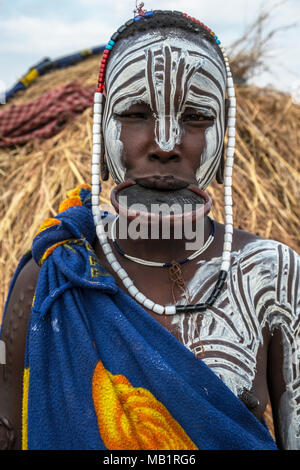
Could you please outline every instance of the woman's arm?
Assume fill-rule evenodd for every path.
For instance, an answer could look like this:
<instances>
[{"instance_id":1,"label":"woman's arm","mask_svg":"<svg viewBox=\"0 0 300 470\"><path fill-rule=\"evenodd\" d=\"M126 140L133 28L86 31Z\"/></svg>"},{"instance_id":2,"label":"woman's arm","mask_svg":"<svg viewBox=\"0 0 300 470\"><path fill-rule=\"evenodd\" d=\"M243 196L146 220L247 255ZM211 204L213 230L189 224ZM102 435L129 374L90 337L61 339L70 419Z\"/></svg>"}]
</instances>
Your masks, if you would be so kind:
<instances>
[{"instance_id":1,"label":"woman's arm","mask_svg":"<svg viewBox=\"0 0 300 470\"><path fill-rule=\"evenodd\" d=\"M1 339L4 343L5 347L6 356L4 365L0 365L0 449L21 449L22 409L22 389L25 347L27 330L31 307L37 281L39 269L35 262L31 259L22 269L17 278L11 291L1 331Z\"/></svg>"}]
</instances>

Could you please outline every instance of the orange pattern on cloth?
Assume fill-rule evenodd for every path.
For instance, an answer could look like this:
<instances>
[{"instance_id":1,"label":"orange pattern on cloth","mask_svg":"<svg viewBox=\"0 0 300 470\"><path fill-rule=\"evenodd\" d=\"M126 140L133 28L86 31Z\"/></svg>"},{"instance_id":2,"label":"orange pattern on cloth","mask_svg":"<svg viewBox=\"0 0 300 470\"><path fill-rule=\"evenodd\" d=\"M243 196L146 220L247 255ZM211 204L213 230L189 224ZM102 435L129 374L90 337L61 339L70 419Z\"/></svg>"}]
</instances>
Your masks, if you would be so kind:
<instances>
[{"instance_id":1,"label":"orange pattern on cloth","mask_svg":"<svg viewBox=\"0 0 300 470\"><path fill-rule=\"evenodd\" d=\"M80 197L80 190L83 189L87 189L91 190L91 186L86 184L81 184L76 187L76 188L71 190L67 192L67 199L66 199L60 204L59 209L59 213L63 212L71 207L78 206L82 206L82 201Z\"/></svg>"},{"instance_id":2,"label":"orange pattern on cloth","mask_svg":"<svg viewBox=\"0 0 300 470\"><path fill-rule=\"evenodd\" d=\"M60 204L58 213L60 213L72 207L77 206L82 206L82 201L80 195L81 189L86 189L91 190L91 186L87 184L80 184L75 188L67 192L67 198ZM41 266L45 260L58 246L62 245L66 245L70 242L75 241L71 239L67 239L54 244L47 249L39 261L39 265ZM56 218L47 218L41 225L35 235L35 237L40 233L45 230L56 225L60 225L61 221Z\"/></svg>"},{"instance_id":3,"label":"orange pattern on cloth","mask_svg":"<svg viewBox=\"0 0 300 470\"><path fill-rule=\"evenodd\" d=\"M35 235L36 236L40 233L46 229L55 225L59 225L61 222L60 220L53 218L48 218L44 220L44 221L39 228Z\"/></svg>"},{"instance_id":4,"label":"orange pattern on cloth","mask_svg":"<svg viewBox=\"0 0 300 470\"><path fill-rule=\"evenodd\" d=\"M92 383L92 394L101 437L107 449L112 450L198 450L195 445L180 425L172 416L162 403L157 400L150 391L140 387L136 388L132 386L129 380L124 375L113 375L105 369L100 360L95 367Z\"/></svg>"}]
</instances>

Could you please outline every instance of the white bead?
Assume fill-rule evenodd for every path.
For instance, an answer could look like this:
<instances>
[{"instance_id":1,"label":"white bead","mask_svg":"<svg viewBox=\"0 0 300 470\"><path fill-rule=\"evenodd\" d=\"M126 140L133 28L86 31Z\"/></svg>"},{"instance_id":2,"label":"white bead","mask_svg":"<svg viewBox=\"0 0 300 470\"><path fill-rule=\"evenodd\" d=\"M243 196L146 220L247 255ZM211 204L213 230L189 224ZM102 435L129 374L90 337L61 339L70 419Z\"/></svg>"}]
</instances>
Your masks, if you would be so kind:
<instances>
[{"instance_id":1,"label":"white bead","mask_svg":"<svg viewBox=\"0 0 300 470\"><path fill-rule=\"evenodd\" d=\"M232 184L232 178L230 177L225 177L224 180L224 185L227 186L231 186Z\"/></svg>"},{"instance_id":2,"label":"white bead","mask_svg":"<svg viewBox=\"0 0 300 470\"><path fill-rule=\"evenodd\" d=\"M234 86L233 80L230 76L228 79L227 77L227 87L231 88L232 87Z\"/></svg>"},{"instance_id":3,"label":"white bead","mask_svg":"<svg viewBox=\"0 0 300 470\"><path fill-rule=\"evenodd\" d=\"M233 211L232 212L232 207L231 205L229 206L225 206L225 214L228 215L232 215Z\"/></svg>"},{"instance_id":4,"label":"white bead","mask_svg":"<svg viewBox=\"0 0 300 470\"><path fill-rule=\"evenodd\" d=\"M224 191L225 196L232 196L232 188L230 187L226 187L225 186Z\"/></svg>"},{"instance_id":5,"label":"white bead","mask_svg":"<svg viewBox=\"0 0 300 470\"><path fill-rule=\"evenodd\" d=\"M226 224L225 227L225 235L226 233L230 234L233 234L233 225L231 224Z\"/></svg>"},{"instance_id":6,"label":"white bead","mask_svg":"<svg viewBox=\"0 0 300 470\"><path fill-rule=\"evenodd\" d=\"M93 154L100 154L101 150L101 146L98 144L94 144L93 147Z\"/></svg>"},{"instance_id":7,"label":"white bead","mask_svg":"<svg viewBox=\"0 0 300 470\"><path fill-rule=\"evenodd\" d=\"M92 205L92 211L94 218L96 228L99 223L100 219L100 212L99 207L94 205L93 207Z\"/></svg>"},{"instance_id":8,"label":"white bead","mask_svg":"<svg viewBox=\"0 0 300 470\"><path fill-rule=\"evenodd\" d=\"M230 70L230 67L229 70L227 72L227 79L228 77L232 78L232 74Z\"/></svg>"},{"instance_id":9,"label":"white bead","mask_svg":"<svg viewBox=\"0 0 300 470\"><path fill-rule=\"evenodd\" d=\"M120 270L122 268L119 262L117 261L115 261L111 263L111 265L112 269L116 272Z\"/></svg>"},{"instance_id":10,"label":"white bead","mask_svg":"<svg viewBox=\"0 0 300 470\"><path fill-rule=\"evenodd\" d=\"M101 103L102 101L102 93L98 92L95 92L94 95L94 103Z\"/></svg>"},{"instance_id":11,"label":"white bead","mask_svg":"<svg viewBox=\"0 0 300 470\"><path fill-rule=\"evenodd\" d=\"M230 100L230 107L232 108L236 108L236 99L235 97L231 97Z\"/></svg>"},{"instance_id":12,"label":"white bead","mask_svg":"<svg viewBox=\"0 0 300 470\"><path fill-rule=\"evenodd\" d=\"M147 298L146 299L143 304L145 307L151 310L152 310L153 306L155 305L154 302Z\"/></svg>"},{"instance_id":13,"label":"white bead","mask_svg":"<svg viewBox=\"0 0 300 470\"><path fill-rule=\"evenodd\" d=\"M236 143L235 137L229 137L228 140L228 144L227 142L228 147L235 148L235 141Z\"/></svg>"},{"instance_id":14,"label":"white bead","mask_svg":"<svg viewBox=\"0 0 300 470\"><path fill-rule=\"evenodd\" d=\"M163 314L165 309L164 307L158 304L155 304L152 309L153 311L154 312L158 314Z\"/></svg>"},{"instance_id":15,"label":"white bead","mask_svg":"<svg viewBox=\"0 0 300 470\"><path fill-rule=\"evenodd\" d=\"M235 117L236 115L236 108L234 107L229 107L228 113L228 117Z\"/></svg>"},{"instance_id":16,"label":"white bead","mask_svg":"<svg viewBox=\"0 0 300 470\"><path fill-rule=\"evenodd\" d=\"M224 251L222 255L222 260L225 261L229 261L230 259L231 253L228 251Z\"/></svg>"},{"instance_id":17,"label":"white bead","mask_svg":"<svg viewBox=\"0 0 300 470\"><path fill-rule=\"evenodd\" d=\"M230 263L229 261L225 261L223 262L222 262L221 266L221 270L224 271L228 272L229 271Z\"/></svg>"},{"instance_id":18,"label":"white bead","mask_svg":"<svg viewBox=\"0 0 300 470\"><path fill-rule=\"evenodd\" d=\"M225 224L233 225L233 219L232 215L227 215L226 213L225 218Z\"/></svg>"},{"instance_id":19,"label":"white bead","mask_svg":"<svg viewBox=\"0 0 300 470\"><path fill-rule=\"evenodd\" d=\"M166 306L165 309L165 314L168 315L172 315L176 314L176 308L173 304L173 306Z\"/></svg>"},{"instance_id":20,"label":"white bead","mask_svg":"<svg viewBox=\"0 0 300 470\"><path fill-rule=\"evenodd\" d=\"M92 174L92 185L96 185L98 184L99 186L99 178L98 174Z\"/></svg>"},{"instance_id":21,"label":"white bead","mask_svg":"<svg viewBox=\"0 0 300 470\"><path fill-rule=\"evenodd\" d=\"M102 104L100 103L95 103L94 106L94 114L101 114L102 110Z\"/></svg>"},{"instance_id":22,"label":"white bead","mask_svg":"<svg viewBox=\"0 0 300 470\"><path fill-rule=\"evenodd\" d=\"M117 273L119 277L121 280L125 279L128 275L126 271L122 268L117 272L119 273Z\"/></svg>"},{"instance_id":23,"label":"white bead","mask_svg":"<svg viewBox=\"0 0 300 470\"><path fill-rule=\"evenodd\" d=\"M98 239L99 241L102 246L107 243L107 236L104 234L98 235L97 233Z\"/></svg>"},{"instance_id":24,"label":"white bead","mask_svg":"<svg viewBox=\"0 0 300 470\"><path fill-rule=\"evenodd\" d=\"M100 125L95 123L94 122L92 130L93 134L100 134Z\"/></svg>"},{"instance_id":25,"label":"white bead","mask_svg":"<svg viewBox=\"0 0 300 470\"><path fill-rule=\"evenodd\" d=\"M232 234L230 233L225 233L224 238L224 242L229 242L231 245L232 241Z\"/></svg>"},{"instance_id":26,"label":"white bead","mask_svg":"<svg viewBox=\"0 0 300 470\"><path fill-rule=\"evenodd\" d=\"M227 156L226 162L228 161L228 157L233 157L235 152L235 148L233 147L228 147L226 152L226 156Z\"/></svg>"},{"instance_id":27,"label":"white bead","mask_svg":"<svg viewBox=\"0 0 300 470\"><path fill-rule=\"evenodd\" d=\"M99 203L99 196L93 195L91 197L91 204L93 205L97 205L98 207Z\"/></svg>"},{"instance_id":28,"label":"white bead","mask_svg":"<svg viewBox=\"0 0 300 470\"><path fill-rule=\"evenodd\" d=\"M143 304L146 299L145 295L140 292L139 292L134 296L136 297L134 297L136 301L142 304Z\"/></svg>"},{"instance_id":29,"label":"white bead","mask_svg":"<svg viewBox=\"0 0 300 470\"><path fill-rule=\"evenodd\" d=\"M236 125L236 118L234 117L229 117L228 122L228 126L233 127Z\"/></svg>"},{"instance_id":30,"label":"white bead","mask_svg":"<svg viewBox=\"0 0 300 470\"><path fill-rule=\"evenodd\" d=\"M228 130L228 137L235 137L235 127L229 127Z\"/></svg>"},{"instance_id":31,"label":"white bead","mask_svg":"<svg viewBox=\"0 0 300 470\"><path fill-rule=\"evenodd\" d=\"M235 97L235 91L233 87L228 87L227 90L228 96L229 98L234 97Z\"/></svg>"},{"instance_id":32,"label":"white bead","mask_svg":"<svg viewBox=\"0 0 300 470\"><path fill-rule=\"evenodd\" d=\"M112 252L112 250L110 244L107 242L101 245L102 247L103 252L106 254L108 254Z\"/></svg>"},{"instance_id":33,"label":"white bead","mask_svg":"<svg viewBox=\"0 0 300 470\"><path fill-rule=\"evenodd\" d=\"M97 184L92 184L92 189L91 193L93 197L93 195L99 197L99 181L97 178Z\"/></svg>"},{"instance_id":34,"label":"white bead","mask_svg":"<svg viewBox=\"0 0 300 470\"><path fill-rule=\"evenodd\" d=\"M99 124L97 125L101 124L102 116L101 114L94 114L93 117L93 123L95 124ZM100 125L99 128L101 127Z\"/></svg>"},{"instance_id":35,"label":"white bead","mask_svg":"<svg viewBox=\"0 0 300 470\"><path fill-rule=\"evenodd\" d=\"M226 165L225 172L224 174L227 178L227 176L230 177L232 176L232 172L233 170L232 166Z\"/></svg>"},{"instance_id":36,"label":"white bead","mask_svg":"<svg viewBox=\"0 0 300 470\"><path fill-rule=\"evenodd\" d=\"M223 251L230 252L231 250L231 243L229 242L224 242L223 247Z\"/></svg>"},{"instance_id":37,"label":"white bead","mask_svg":"<svg viewBox=\"0 0 300 470\"><path fill-rule=\"evenodd\" d=\"M100 222L96 227L96 231L98 236L105 234L105 230L103 224Z\"/></svg>"},{"instance_id":38,"label":"white bead","mask_svg":"<svg viewBox=\"0 0 300 470\"><path fill-rule=\"evenodd\" d=\"M100 144L100 139L101 141L100 137L100 134L99 133L97 134L93 134L93 144Z\"/></svg>"},{"instance_id":39,"label":"white bead","mask_svg":"<svg viewBox=\"0 0 300 470\"><path fill-rule=\"evenodd\" d=\"M95 164L99 165L100 163L100 154L98 153L93 153L92 158L92 164Z\"/></svg>"},{"instance_id":40,"label":"white bead","mask_svg":"<svg viewBox=\"0 0 300 470\"><path fill-rule=\"evenodd\" d=\"M116 262L116 258L115 255L111 252L109 253L108 253L106 257L109 263L112 264L115 260Z\"/></svg>"},{"instance_id":41,"label":"white bead","mask_svg":"<svg viewBox=\"0 0 300 470\"><path fill-rule=\"evenodd\" d=\"M127 276L126 278L122 280L123 283L127 289L131 286L133 285L133 281Z\"/></svg>"},{"instance_id":42,"label":"white bead","mask_svg":"<svg viewBox=\"0 0 300 470\"><path fill-rule=\"evenodd\" d=\"M91 170L92 174L97 175L98 177L100 170L100 165L98 164L92 164Z\"/></svg>"},{"instance_id":43,"label":"white bead","mask_svg":"<svg viewBox=\"0 0 300 470\"><path fill-rule=\"evenodd\" d=\"M135 295L139 293L138 289L133 285L131 285L128 289L129 294L133 297L137 296Z\"/></svg>"},{"instance_id":44,"label":"white bead","mask_svg":"<svg viewBox=\"0 0 300 470\"><path fill-rule=\"evenodd\" d=\"M230 196L225 196L224 199L225 206L228 206L232 204L232 197Z\"/></svg>"}]
</instances>

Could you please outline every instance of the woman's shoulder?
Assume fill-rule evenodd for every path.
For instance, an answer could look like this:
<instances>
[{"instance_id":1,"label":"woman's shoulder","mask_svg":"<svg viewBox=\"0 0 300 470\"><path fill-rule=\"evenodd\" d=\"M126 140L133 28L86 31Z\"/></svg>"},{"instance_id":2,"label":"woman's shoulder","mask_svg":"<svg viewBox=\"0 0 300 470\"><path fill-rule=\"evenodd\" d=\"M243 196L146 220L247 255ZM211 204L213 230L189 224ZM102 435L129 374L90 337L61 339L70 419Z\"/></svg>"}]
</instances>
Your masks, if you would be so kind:
<instances>
[{"instance_id":1,"label":"woman's shoulder","mask_svg":"<svg viewBox=\"0 0 300 470\"><path fill-rule=\"evenodd\" d=\"M287 256L291 256L296 259L299 258L299 254L292 248L283 242L274 239L270 239L259 236L253 233L249 232L239 229L233 229L233 235L232 252L235 252L241 256L249 256L251 253L256 254L261 254L262 257L275 257L280 259L278 260L283 260Z\"/></svg>"}]
</instances>

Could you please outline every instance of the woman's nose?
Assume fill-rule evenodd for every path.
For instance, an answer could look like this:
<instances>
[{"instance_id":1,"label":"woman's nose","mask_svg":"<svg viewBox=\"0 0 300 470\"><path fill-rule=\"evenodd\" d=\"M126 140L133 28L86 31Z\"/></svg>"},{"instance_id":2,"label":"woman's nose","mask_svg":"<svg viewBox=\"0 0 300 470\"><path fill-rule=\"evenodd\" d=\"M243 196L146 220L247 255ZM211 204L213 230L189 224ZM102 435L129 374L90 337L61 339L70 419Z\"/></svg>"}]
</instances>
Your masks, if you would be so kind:
<instances>
[{"instance_id":1,"label":"woman's nose","mask_svg":"<svg viewBox=\"0 0 300 470\"><path fill-rule=\"evenodd\" d=\"M162 149L157 145L158 146L152 150L154 151L149 152L148 157L149 161L155 162L153 161L163 164L180 162L181 158L179 149L176 148L176 146L170 151L166 151Z\"/></svg>"}]
</instances>

